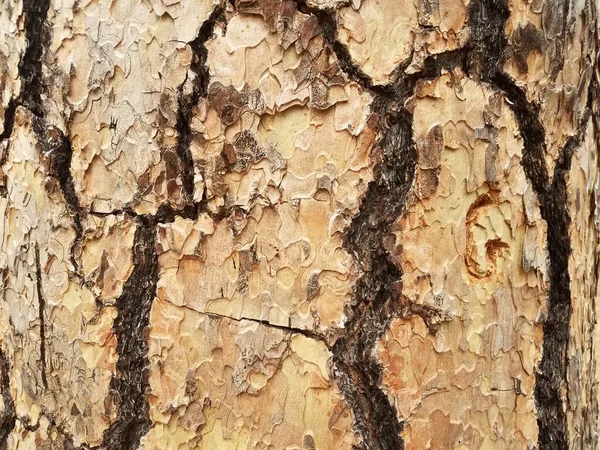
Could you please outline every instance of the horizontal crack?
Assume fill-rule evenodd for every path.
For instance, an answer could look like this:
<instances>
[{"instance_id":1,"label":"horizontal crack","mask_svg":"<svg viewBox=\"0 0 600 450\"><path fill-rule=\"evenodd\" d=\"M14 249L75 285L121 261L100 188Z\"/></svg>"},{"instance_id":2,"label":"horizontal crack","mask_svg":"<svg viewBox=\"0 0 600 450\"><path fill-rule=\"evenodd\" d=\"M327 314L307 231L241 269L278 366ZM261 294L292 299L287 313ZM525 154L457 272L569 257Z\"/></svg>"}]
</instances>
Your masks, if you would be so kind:
<instances>
[{"instance_id":1,"label":"horizontal crack","mask_svg":"<svg viewBox=\"0 0 600 450\"><path fill-rule=\"evenodd\" d=\"M214 318L222 318L232 320L237 322L246 321L256 323L263 326L288 332L304 335L305 337L323 342L328 348L330 347L324 337L318 333L310 330L293 327L290 325L287 326L274 324L264 319L259 319L247 317L237 317L211 312L204 312L195 310L191 308L190 309L198 313Z\"/></svg>"}]
</instances>

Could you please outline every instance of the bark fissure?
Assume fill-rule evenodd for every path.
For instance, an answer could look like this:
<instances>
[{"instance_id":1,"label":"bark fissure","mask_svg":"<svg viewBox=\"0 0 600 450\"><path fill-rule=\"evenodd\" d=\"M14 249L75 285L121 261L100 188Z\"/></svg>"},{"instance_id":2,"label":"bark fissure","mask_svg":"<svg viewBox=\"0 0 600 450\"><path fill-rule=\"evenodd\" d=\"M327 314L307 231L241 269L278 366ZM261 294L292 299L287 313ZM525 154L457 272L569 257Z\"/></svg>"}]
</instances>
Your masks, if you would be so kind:
<instances>
[{"instance_id":1,"label":"bark fissure","mask_svg":"<svg viewBox=\"0 0 600 450\"><path fill-rule=\"evenodd\" d=\"M45 24L50 4L50 0L24 0L23 4L25 36L27 40L27 45L24 53L19 65L19 77L23 83L21 89L20 97L18 103L25 107L38 117L44 117L45 114L43 106L42 95L43 90L42 61L44 53L44 49L48 47L50 40L50 34L48 29Z\"/></svg>"},{"instance_id":2,"label":"bark fissure","mask_svg":"<svg viewBox=\"0 0 600 450\"><path fill-rule=\"evenodd\" d=\"M224 20L224 10L221 6L217 6L206 21L201 26L195 39L188 44L194 53L190 68L196 76L191 80L192 88L190 95L183 94L188 77L184 81L178 88L178 115L176 127L178 134L177 154L179 158L183 193L186 202L192 201L194 193L194 165L190 149L191 135L191 124L194 108L200 99L207 96L209 77L209 72L206 64L208 55L205 44L212 36L215 25L218 21Z\"/></svg>"},{"instance_id":3,"label":"bark fissure","mask_svg":"<svg viewBox=\"0 0 600 450\"><path fill-rule=\"evenodd\" d=\"M568 264L570 251L568 202L566 180L574 151L580 145L587 119L581 121L577 135L569 138L560 152L551 183L544 157L546 149L545 132L540 117L540 106L527 99L526 93L502 69L504 50L508 43L504 31L510 12L506 1L485 0L471 4L469 19L472 31L470 69L473 74L503 92L518 124L524 147L522 165L527 178L538 198L541 215L547 224L547 242L550 282L547 300L547 315L543 324L542 359L537 368L534 394L537 408L538 442L540 449L568 449L567 420L562 391L567 382L567 350L569 342L569 330L572 311ZM584 118L589 114L591 105L589 100Z\"/></svg>"},{"instance_id":4,"label":"bark fissure","mask_svg":"<svg viewBox=\"0 0 600 450\"><path fill-rule=\"evenodd\" d=\"M42 58L44 51L44 44L48 43L50 39L49 32L45 25L50 4L50 0L23 0L23 8L25 36L27 40L27 44L18 66L19 77L22 83L20 89L19 95L10 99L5 109L4 114L3 130L0 134L0 143L11 137L14 127L16 110L18 106L26 107L34 116L43 117L45 113L43 108L41 95L43 90L42 75ZM6 148L0 159L0 166L4 165L8 156L8 151Z\"/></svg>"},{"instance_id":5,"label":"bark fissure","mask_svg":"<svg viewBox=\"0 0 600 450\"><path fill-rule=\"evenodd\" d=\"M44 388L48 390L47 374L46 351L46 336L45 313L46 305L43 293L42 280L42 275L40 261L39 245L36 242L35 247L36 290L38 299L38 317L40 325L40 353L41 373L41 377Z\"/></svg>"},{"instance_id":6,"label":"bark fissure","mask_svg":"<svg viewBox=\"0 0 600 450\"><path fill-rule=\"evenodd\" d=\"M8 437L14 428L16 423L16 412L14 402L10 393L10 380L9 373L10 367L8 357L2 348L0 348L0 393L2 396L3 408L0 412L0 450L7 450L7 445Z\"/></svg>"},{"instance_id":7,"label":"bark fissure","mask_svg":"<svg viewBox=\"0 0 600 450\"><path fill-rule=\"evenodd\" d=\"M395 72L396 81L388 85L375 85L359 66L353 62L348 49L337 38L337 25L332 11L309 7L304 0L297 0L298 10L316 17L323 31L323 36L337 57L339 65L346 75L374 96L373 112L379 117L381 160L375 170L375 176L361 202L361 207L344 236L344 244L362 268L363 273L357 283L353 302L347 311L348 320L344 335L333 344L333 374L346 400L353 410L355 427L361 438L363 447L367 449L403 449L404 444L401 434L403 427L395 407L381 387L382 368L373 354L377 343L383 336L393 318L420 314L434 333L440 320L428 311L403 304L401 297L401 270L390 257L389 238L389 228L404 211L414 180L417 157L412 134L412 117L405 104L412 95L418 80L436 78L444 71L458 67L466 69L466 52L462 49L446 52L426 58L421 72L402 76L410 62L410 58L398 66Z\"/></svg>"},{"instance_id":8,"label":"bark fissure","mask_svg":"<svg viewBox=\"0 0 600 450\"><path fill-rule=\"evenodd\" d=\"M42 60L45 46L50 42L49 31L45 25L50 4L50 0L23 0L24 27L27 44L18 66L19 78L21 82L20 92L18 97L10 99L5 110L3 131L0 135L0 141L7 139L11 136L14 127L15 117L17 107L21 106L27 109L34 115L38 117L44 117L45 113L42 98L43 87L42 68ZM0 165L5 163L7 156L7 151L0 161Z\"/></svg>"},{"instance_id":9,"label":"bark fissure","mask_svg":"<svg viewBox=\"0 0 600 450\"><path fill-rule=\"evenodd\" d=\"M146 337L146 330L149 324L150 313L155 294L159 271L156 250L156 231L154 226L139 224L134 238L133 255L134 269L124 286L122 295L116 300L117 316L113 324L113 331L117 340L117 352L119 356L116 366L116 374L112 377L110 385L112 398L117 408L117 418L103 434L103 446L108 450L126 450L138 448L141 438L150 429L149 406L146 394L149 388L148 373L149 362L148 357L149 346Z\"/></svg>"},{"instance_id":10,"label":"bark fissure","mask_svg":"<svg viewBox=\"0 0 600 450\"><path fill-rule=\"evenodd\" d=\"M57 179L68 211L72 218L75 231L75 237L70 249L70 260L75 272L79 274L79 269L77 261L75 257L76 250L80 244L83 238L83 230L82 221L86 214L81 207L75 190L73 178L70 170L72 158L72 146L70 141L60 129L56 128L51 128L48 134L48 149L45 154L49 159L49 174ZM80 275L80 279L84 278Z\"/></svg>"},{"instance_id":11,"label":"bark fissure","mask_svg":"<svg viewBox=\"0 0 600 450\"><path fill-rule=\"evenodd\" d=\"M362 201L361 211L354 219L344 238L345 245L362 267L363 273L355 289L355 304L347 314L351 318L347 324L345 334L333 346L333 371L344 395L354 412L356 429L360 434L364 448L381 449L395 449L404 447L401 435L403 425L398 419L395 407L379 386L382 368L373 356L374 347L389 325L399 304L401 272L397 265L390 261L384 241L390 226L404 208L414 175L416 156L412 143L412 127L408 115L404 114L384 132L381 143L383 161L377 169L378 173Z\"/></svg>"},{"instance_id":12,"label":"bark fissure","mask_svg":"<svg viewBox=\"0 0 600 450\"><path fill-rule=\"evenodd\" d=\"M374 84L370 76L365 73L360 66L354 62L347 47L339 41L338 36L337 22L334 10L317 8L309 6L305 0L293 0L296 5L298 10L304 14L311 15L316 18L322 31L322 35L329 46L336 56L339 65L342 71L351 79L373 94L383 98L392 98L396 96L393 84L385 85Z\"/></svg>"}]
</instances>

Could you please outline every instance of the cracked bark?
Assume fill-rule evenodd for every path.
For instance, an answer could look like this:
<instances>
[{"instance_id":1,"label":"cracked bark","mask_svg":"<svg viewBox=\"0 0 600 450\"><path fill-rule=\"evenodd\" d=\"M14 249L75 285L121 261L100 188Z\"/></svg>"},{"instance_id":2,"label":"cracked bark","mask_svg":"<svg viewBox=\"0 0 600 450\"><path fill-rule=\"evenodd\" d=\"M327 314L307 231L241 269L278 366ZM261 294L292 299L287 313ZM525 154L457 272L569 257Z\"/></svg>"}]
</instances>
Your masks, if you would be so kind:
<instances>
[{"instance_id":1,"label":"cracked bark","mask_svg":"<svg viewBox=\"0 0 600 450\"><path fill-rule=\"evenodd\" d=\"M37 229L19 245L3 237L1 269L27 298L26 276L33 277L38 302L40 386L28 379L10 389L20 361L10 361L23 345L19 312L5 299L0 308L0 322L12 330L0 343L0 448L13 448L20 438L54 441L47 430L55 430L62 448L219 448L226 445L320 448L351 447L378 449L528 446L551 450L593 445L597 425L595 312L581 301L596 302L598 261L582 264L584 247L597 245L597 160L589 147L597 143L597 30L588 53L573 57L571 43L597 27L595 6L586 4L576 20L577 4L545 2L540 24L552 37L538 37L537 22L516 18L517 1L405 5L406 15L392 20L410 20L411 45L393 71L371 64L364 48L381 24L371 16L395 5L322 0L213 2L192 14L179 4L139 6L132 18L149 16L111 58L110 26L125 27L120 3L95 17L104 23L94 32L85 6L23 0L21 17L25 43L17 68L21 86L3 106L1 198L5 219L0 238L14 227ZM463 294L449 270L451 258L427 273L411 238L428 246L426 215L445 209L431 200L446 188L448 197L464 180L466 214L453 224L458 249L468 286L496 286L496 265L505 264L549 281L523 293L511 285L491 288L486 303L497 308L484 332L471 326L476 294ZM81 319L81 351L70 358L84 360L90 369L102 359L109 363L88 376L79 365L69 373L73 383L56 384L63 363L61 327L79 327L65 319L95 291L94 310ZM462 145L474 153L462 162L471 172L463 181L452 162L455 136L439 123L428 124L427 102L452 102L441 93L447 86L470 108L469 112L452 118ZM429 419L445 430L418 441L420 423L414 401L427 410L428 397L464 388L479 388L480 400L465 394L465 401L474 411L496 409L498 418L464 417L442 397ZM43 225L33 225L37 216L20 222L16 192L43 179L45 195L64 209ZM22 156L23 109L29 113L41 178L27 180ZM526 205L503 220L521 240L517 223L525 219L523 244L512 246L492 210L508 203ZM88 38L89 60L72 57L68 45L56 45L71 29ZM578 63L582 82L555 101L546 83L568 78ZM495 165L511 132L500 120L514 121L514 158L502 169ZM375 61L387 45L397 57L404 38L391 29L388 42L373 41L371 53ZM539 56L549 58L547 78L538 84L515 76L514 67L534 80ZM555 115L572 113L572 131L555 130L547 117L557 103ZM522 368L494 367L500 349L520 355ZM475 186L477 167L477 142L486 142L485 182ZM121 277L119 295L103 298L108 271ZM131 149L145 140L160 149L145 160ZM461 97L463 88L484 91L486 106ZM44 399L61 394L70 402L65 408L44 406ZM34 265L27 270L26 257L13 248L34 246ZM140 93L121 93L126 79L137 76ZM525 302L543 302L536 314L514 312ZM511 290L512 317L502 310L503 289ZM461 351L464 366L475 369L452 369L449 360ZM328 155L345 145L355 161ZM132 244L123 245L129 220L136 226ZM424 376L434 365L450 382ZM95 386L97 376L111 379L105 393ZM533 251L530 234L540 229L545 233ZM429 256L429 262L446 256L444 243ZM15 404L28 409L27 420L16 419ZM120 65L118 54L127 54L134 72ZM334 145L317 147L323 129ZM584 340L585 352L572 359L579 338ZM585 97L577 116L573 91ZM514 408L507 410L502 395L514 395ZM415 351L420 359L406 364L405 351ZM591 381L573 381L571 373L586 373ZM527 35L536 37L528 48L518 41ZM417 292L428 277L432 292ZM431 357L416 351L431 342ZM590 155L588 161L572 163L578 153ZM153 20L152 40L141 37ZM103 425L89 424L92 409ZM519 409L518 402L531 401L534 407ZM519 194L509 198L501 183ZM333 263L320 251L338 255ZM82 422L69 426L69 414ZM531 340L527 349L511 347ZM410 386L410 376L425 380ZM339 143L344 135L356 145ZM89 347L108 352L98 357ZM110 125L101 117L111 110ZM125 130L118 126L135 116ZM504 104L512 115L499 113ZM581 281L572 274L584 270Z\"/></svg>"},{"instance_id":2,"label":"cracked bark","mask_svg":"<svg viewBox=\"0 0 600 450\"><path fill-rule=\"evenodd\" d=\"M134 268L130 278L124 287L123 293L116 302L117 314L113 327L117 340L117 351L120 356L116 368L117 372L111 381L111 397L117 408L117 418L103 435L103 446L108 449L134 449L138 447L140 439L148 430L150 423L148 416L148 403L146 395L148 389L147 372L148 361L147 357L148 345L145 339L146 328L149 324L149 316L155 294L158 271L154 227L140 225L136 232L133 250L133 260Z\"/></svg>"},{"instance_id":3,"label":"cracked bark","mask_svg":"<svg viewBox=\"0 0 600 450\"><path fill-rule=\"evenodd\" d=\"M15 425L16 417L14 402L10 392L10 383L9 372L10 370L9 361L3 349L0 348L0 383L3 405L3 409L0 415L0 449L5 450L7 447L8 438Z\"/></svg>"}]
</instances>

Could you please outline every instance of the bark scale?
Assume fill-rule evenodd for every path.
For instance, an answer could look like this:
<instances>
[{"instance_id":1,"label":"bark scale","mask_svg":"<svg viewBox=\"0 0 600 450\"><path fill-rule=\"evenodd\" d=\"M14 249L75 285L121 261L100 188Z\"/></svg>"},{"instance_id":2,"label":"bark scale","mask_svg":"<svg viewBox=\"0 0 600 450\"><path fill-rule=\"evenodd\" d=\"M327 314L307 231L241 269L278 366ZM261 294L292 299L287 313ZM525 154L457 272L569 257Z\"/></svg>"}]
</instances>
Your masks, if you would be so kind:
<instances>
[{"instance_id":1,"label":"bark scale","mask_svg":"<svg viewBox=\"0 0 600 450\"><path fill-rule=\"evenodd\" d=\"M0 310L0 448L159 449L191 448L556 449L597 447L599 331L595 329L598 291L598 6L589 1L459 0L235 0L142 0L12 0L0 6L0 118L1 299Z\"/></svg>"}]
</instances>

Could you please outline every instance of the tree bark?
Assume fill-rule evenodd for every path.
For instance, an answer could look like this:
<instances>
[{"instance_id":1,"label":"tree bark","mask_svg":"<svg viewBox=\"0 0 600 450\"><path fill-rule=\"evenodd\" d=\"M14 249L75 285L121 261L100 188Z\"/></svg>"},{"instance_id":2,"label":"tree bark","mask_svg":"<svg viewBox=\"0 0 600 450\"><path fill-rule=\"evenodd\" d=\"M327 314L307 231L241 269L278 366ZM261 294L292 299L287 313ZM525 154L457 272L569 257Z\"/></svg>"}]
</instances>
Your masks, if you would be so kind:
<instances>
[{"instance_id":1,"label":"tree bark","mask_svg":"<svg viewBox=\"0 0 600 450\"><path fill-rule=\"evenodd\" d=\"M597 3L584 0L9 0L0 5L0 276L0 449L240 449L244 448L367 449L597 449L600 334L595 325L598 309L600 202L598 104L599 82Z\"/></svg>"}]
</instances>

